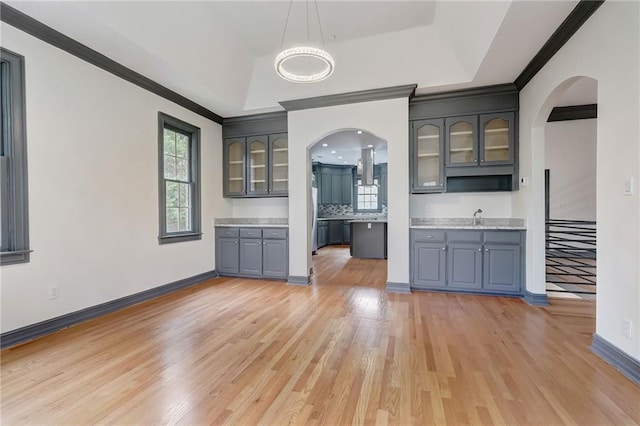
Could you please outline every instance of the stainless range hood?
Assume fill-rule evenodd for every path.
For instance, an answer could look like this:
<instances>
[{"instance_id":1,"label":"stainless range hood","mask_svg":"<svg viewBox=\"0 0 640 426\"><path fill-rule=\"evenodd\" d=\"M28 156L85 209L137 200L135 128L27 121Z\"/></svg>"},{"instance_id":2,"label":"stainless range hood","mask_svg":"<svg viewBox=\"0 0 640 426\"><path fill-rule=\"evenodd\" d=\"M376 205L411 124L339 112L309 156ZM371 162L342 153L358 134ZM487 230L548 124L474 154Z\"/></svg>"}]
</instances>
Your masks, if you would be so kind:
<instances>
[{"instance_id":1,"label":"stainless range hood","mask_svg":"<svg viewBox=\"0 0 640 426\"><path fill-rule=\"evenodd\" d=\"M374 179L373 175L374 169L374 148L363 148L361 151L361 160L358 162L357 173L362 179L361 185L374 185Z\"/></svg>"}]
</instances>

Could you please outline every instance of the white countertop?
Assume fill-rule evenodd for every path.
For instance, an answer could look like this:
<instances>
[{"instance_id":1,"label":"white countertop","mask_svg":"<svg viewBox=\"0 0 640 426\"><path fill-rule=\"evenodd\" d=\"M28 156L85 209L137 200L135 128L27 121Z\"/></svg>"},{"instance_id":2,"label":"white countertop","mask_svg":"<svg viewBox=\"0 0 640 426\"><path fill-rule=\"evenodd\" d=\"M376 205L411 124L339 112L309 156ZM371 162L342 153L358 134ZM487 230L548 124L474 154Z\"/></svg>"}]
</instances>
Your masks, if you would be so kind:
<instances>
[{"instance_id":1,"label":"white countertop","mask_svg":"<svg viewBox=\"0 0 640 426\"><path fill-rule=\"evenodd\" d=\"M260 227L260 228L267 227L273 227L288 228L288 218L216 218L214 222L214 226L219 227L241 227L245 228Z\"/></svg>"}]
</instances>

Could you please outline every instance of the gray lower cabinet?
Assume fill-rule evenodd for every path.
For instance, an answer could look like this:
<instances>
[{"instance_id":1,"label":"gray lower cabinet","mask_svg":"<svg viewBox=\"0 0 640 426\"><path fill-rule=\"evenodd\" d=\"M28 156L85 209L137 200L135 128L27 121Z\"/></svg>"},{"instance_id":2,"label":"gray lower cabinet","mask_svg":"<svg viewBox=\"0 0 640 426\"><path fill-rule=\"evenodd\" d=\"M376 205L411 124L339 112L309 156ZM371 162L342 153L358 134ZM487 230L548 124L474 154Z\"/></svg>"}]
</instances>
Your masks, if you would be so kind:
<instances>
[{"instance_id":1,"label":"gray lower cabinet","mask_svg":"<svg viewBox=\"0 0 640 426\"><path fill-rule=\"evenodd\" d=\"M264 239L262 242L262 274L264 277L275 278L286 278L288 273L288 245L286 240L274 239Z\"/></svg>"},{"instance_id":2,"label":"gray lower cabinet","mask_svg":"<svg viewBox=\"0 0 640 426\"><path fill-rule=\"evenodd\" d=\"M246 277L287 279L288 274L288 230L284 228L246 228L216 227L216 270L221 275L242 276Z\"/></svg>"},{"instance_id":3,"label":"gray lower cabinet","mask_svg":"<svg viewBox=\"0 0 640 426\"><path fill-rule=\"evenodd\" d=\"M503 292L512 292L520 290L520 280L521 270L520 266L521 260L521 251L519 246L512 245L484 244L484 288L488 290Z\"/></svg>"},{"instance_id":4,"label":"gray lower cabinet","mask_svg":"<svg viewBox=\"0 0 640 426\"><path fill-rule=\"evenodd\" d=\"M235 274L239 273L239 238L216 237L216 269L218 273L229 274Z\"/></svg>"},{"instance_id":5,"label":"gray lower cabinet","mask_svg":"<svg viewBox=\"0 0 640 426\"><path fill-rule=\"evenodd\" d=\"M325 221L320 221L322 222L318 222L317 233L317 248L321 248L327 245L328 244L328 240L329 230L328 223Z\"/></svg>"},{"instance_id":6,"label":"gray lower cabinet","mask_svg":"<svg viewBox=\"0 0 640 426\"><path fill-rule=\"evenodd\" d=\"M350 233L351 226L349 221L344 221L343 224L343 234L342 243L345 244L350 244L351 237L350 235L351 231Z\"/></svg>"},{"instance_id":7,"label":"gray lower cabinet","mask_svg":"<svg viewBox=\"0 0 640 426\"><path fill-rule=\"evenodd\" d=\"M446 248L444 243L426 243L416 242L413 246L412 260L413 274L413 286L417 288L444 288L446 285Z\"/></svg>"},{"instance_id":8,"label":"gray lower cabinet","mask_svg":"<svg viewBox=\"0 0 640 426\"><path fill-rule=\"evenodd\" d=\"M240 274L245 275L261 276L263 268L263 239L240 239L240 254L239 258L240 266Z\"/></svg>"},{"instance_id":9,"label":"gray lower cabinet","mask_svg":"<svg viewBox=\"0 0 640 426\"><path fill-rule=\"evenodd\" d=\"M454 289L468 290L473 289L477 290L482 288L482 247L474 243L450 243L448 247L447 256L447 270L448 278L447 283L449 288Z\"/></svg>"},{"instance_id":10,"label":"gray lower cabinet","mask_svg":"<svg viewBox=\"0 0 640 426\"><path fill-rule=\"evenodd\" d=\"M417 289L448 290L491 294L518 295L522 294L525 235L523 231L499 230L484 231L434 230L412 229L411 234L411 287Z\"/></svg>"},{"instance_id":11,"label":"gray lower cabinet","mask_svg":"<svg viewBox=\"0 0 640 426\"><path fill-rule=\"evenodd\" d=\"M343 220L329 220L329 239L328 244L343 244Z\"/></svg>"}]
</instances>

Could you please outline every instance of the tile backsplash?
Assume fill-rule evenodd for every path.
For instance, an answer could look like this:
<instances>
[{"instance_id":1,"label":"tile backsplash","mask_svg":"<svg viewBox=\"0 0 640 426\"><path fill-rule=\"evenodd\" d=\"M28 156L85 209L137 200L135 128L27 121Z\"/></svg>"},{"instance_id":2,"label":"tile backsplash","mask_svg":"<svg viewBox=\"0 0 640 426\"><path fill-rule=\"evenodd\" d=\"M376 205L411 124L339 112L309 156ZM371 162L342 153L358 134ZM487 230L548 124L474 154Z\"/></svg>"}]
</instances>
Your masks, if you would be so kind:
<instances>
[{"instance_id":1,"label":"tile backsplash","mask_svg":"<svg viewBox=\"0 0 640 426\"><path fill-rule=\"evenodd\" d=\"M370 216L386 216L388 211L387 204L382 204L382 211L378 213L366 213L354 212L351 204L344 204L340 205L318 205L318 217L323 218L329 217L352 216L361 216L365 217Z\"/></svg>"}]
</instances>

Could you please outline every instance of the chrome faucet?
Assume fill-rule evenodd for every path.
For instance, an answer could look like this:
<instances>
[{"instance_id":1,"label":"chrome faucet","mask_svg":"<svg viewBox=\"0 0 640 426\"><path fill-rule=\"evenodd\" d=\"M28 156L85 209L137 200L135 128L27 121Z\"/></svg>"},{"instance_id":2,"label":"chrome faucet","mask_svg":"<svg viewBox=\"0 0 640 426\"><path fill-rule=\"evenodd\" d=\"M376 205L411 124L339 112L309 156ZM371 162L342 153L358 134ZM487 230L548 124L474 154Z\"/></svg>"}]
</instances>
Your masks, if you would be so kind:
<instances>
[{"instance_id":1,"label":"chrome faucet","mask_svg":"<svg viewBox=\"0 0 640 426\"><path fill-rule=\"evenodd\" d=\"M476 215L483 213L482 209L478 209L478 210L474 212L473 217L473 225L477 225L479 222L481 218Z\"/></svg>"}]
</instances>

